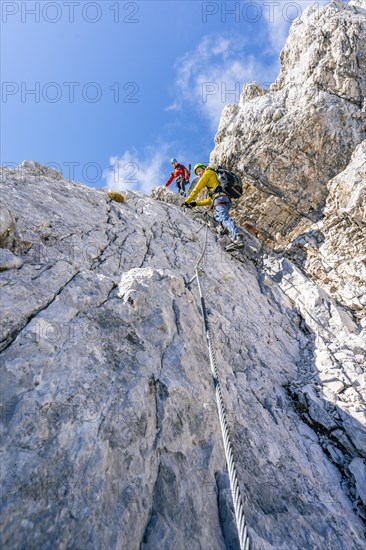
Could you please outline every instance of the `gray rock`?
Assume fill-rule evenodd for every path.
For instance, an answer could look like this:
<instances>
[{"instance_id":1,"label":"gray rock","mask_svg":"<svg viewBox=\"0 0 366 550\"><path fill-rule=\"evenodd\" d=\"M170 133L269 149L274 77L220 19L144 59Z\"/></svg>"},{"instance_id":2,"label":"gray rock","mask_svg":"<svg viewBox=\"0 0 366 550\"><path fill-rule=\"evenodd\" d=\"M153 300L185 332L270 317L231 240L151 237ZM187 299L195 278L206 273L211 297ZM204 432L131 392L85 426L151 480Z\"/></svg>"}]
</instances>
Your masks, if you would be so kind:
<instances>
[{"instance_id":1,"label":"gray rock","mask_svg":"<svg viewBox=\"0 0 366 550\"><path fill-rule=\"evenodd\" d=\"M0 271L3 271L16 268L20 268L23 264L22 260L13 254L10 250L6 249L0 248Z\"/></svg>"},{"instance_id":2,"label":"gray rock","mask_svg":"<svg viewBox=\"0 0 366 550\"><path fill-rule=\"evenodd\" d=\"M4 207L0 209L0 246L7 246L11 242L15 229L16 225L16 221L13 213L9 209L4 206Z\"/></svg>"},{"instance_id":3,"label":"gray rock","mask_svg":"<svg viewBox=\"0 0 366 550\"><path fill-rule=\"evenodd\" d=\"M240 100L241 104L243 104L255 98L263 96L265 92L257 82L253 82L251 83L247 83L243 88L243 90L242 95Z\"/></svg>"},{"instance_id":4,"label":"gray rock","mask_svg":"<svg viewBox=\"0 0 366 550\"><path fill-rule=\"evenodd\" d=\"M366 461L360 458L355 458L349 465L349 469L354 477L356 482L356 487L358 494L362 501L366 507Z\"/></svg>"},{"instance_id":5,"label":"gray rock","mask_svg":"<svg viewBox=\"0 0 366 550\"><path fill-rule=\"evenodd\" d=\"M14 170L2 169L0 211L9 210L1 220L1 246L23 257L19 269L0 272L2 316L0 321L2 442L2 547L7 548L202 548L216 550L237 546L220 428L196 281L191 281L206 232L204 211L184 212L179 195L165 188L154 189L152 198L129 191L123 204L108 200L106 192L63 179L61 172L28 160ZM364 143L365 111L365 19L360 0L354 0L348 5L338 1L321 8L310 7L294 24L281 58L282 68L277 82L266 92L254 83L245 87L239 104L225 107L212 158L243 175L245 196L232 208L257 261L241 263L223 250L215 232L207 228L207 247L201 277L252 549L303 548L362 548L365 541L358 499L364 499L365 420L362 414L365 403L360 377L365 367L366 319L362 317L362 262L364 230ZM335 378L345 385L336 395L332 390Z\"/></svg>"},{"instance_id":6,"label":"gray rock","mask_svg":"<svg viewBox=\"0 0 366 550\"><path fill-rule=\"evenodd\" d=\"M34 161L24 161L18 166L17 170L23 179L29 178L29 176L33 176L37 178L44 177L50 178L56 180L62 180L63 178L62 172L49 166L46 166Z\"/></svg>"},{"instance_id":7,"label":"gray rock","mask_svg":"<svg viewBox=\"0 0 366 550\"><path fill-rule=\"evenodd\" d=\"M349 5L357 8L361 8L364 10L366 10L366 0L350 0Z\"/></svg>"},{"instance_id":8,"label":"gray rock","mask_svg":"<svg viewBox=\"0 0 366 550\"><path fill-rule=\"evenodd\" d=\"M323 426L326 430L331 431L337 428L337 423L334 419L325 409L322 400L318 398L312 386L307 385L302 388L300 395L300 402L306 405L307 412L311 419L313 421L317 424Z\"/></svg>"},{"instance_id":9,"label":"gray rock","mask_svg":"<svg viewBox=\"0 0 366 550\"><path fill-rule=\"evenodd\" d=\"M366 272L363 260L366 248L366 139L354 151L351 161L345 170L339 174L328 183L329 193L324 211L324 217L317 227L317 232L323 236L322 242L318 247L315 254L308 254L304 267L312 278L333 294L337 300L353 310L358 318L364 318L366 310L361 301L366 294Z\"/></svg>"},{"instance_id":10,"label":"gray rock","mask_svg":"<svg viewBox=\"0 0 366 550\"><path fill-rule=\"evenodd\" d=\"M77 183L44 176L42 186L35 185L34 176L8 170L0 196L18 218L17 233L33 245L23 255L24 264L16 271L0 272L2 319L1 335L3 460L2 547L155 548L224 548L235 544L229 497L217 474L226 469L197 286L186 287L204 245L202 226L174 204L162 203L141 194L130 193L124 204L110 202L103 190L91 189ZM362 525L342 484L339 472L317 442L317 433L304 424L300 412L283 388L298 378L305 335L297 311L272 279L269 287L277 290L272 294L261 291L257 269L249 262L243 265L222 250L214 231L208 230L208 245L202 278L242 495L253 548L320 547L326 539L332 548L362 546ZM341 438L347 430L345 421L339 420ZM290 264L285 265L287 275L293 272ZM321 331L315 319L312 328Z\"/></svg>"},{"instance_id":11,"label":"gray rock","mask_svg":"<svg viewBox=\"0 0 366 550\"><path fill-rule=\"evenodd\" d=\"M364 406L366 405L364 391L356 382L358 378L357 363L355 357L364 346L366 335L365 329L360 330L360 326L353 320L348 311L341 307L334 299L307 277L304 273L289 260L269 255L263 261L263 268L271 278L297 307L308 328L312 331L315 341L315 353L312 351L312 360L316 368L315 379L321 381L321 391L327 399L334 402L338 391L341 400L336 401L338 409L342 419L343 427L356 449L362 454L366 438L365 423L362 414L355 405L355 397ZM300 390L299 399L306 408L309 416L312 420L328 430L334 428L334 422L324 408L322 400L318 401L318 397L313 387L304 385ZM303 354L304 359L309 359ZM347 385L348 389L344 391Z\"/></svg>"},{"instance_id":12,"label":"gray rock","mask_svg":"<svg viewBox=\"0 0 366 550\"><path fill-rule=\"evenodd\" d=\"M219 514L221 527L225 542L226 548L233 550L240 549L240 544L236 526L232 492L230 486L230 480L227 472L218 472L215 474L217 489Z\"/></svg>"},{"instance_id":13,"label":"gray rock","mask_svg":"<svg viewBox=\"0 0 366 550\"><path fill-rule=\"evenodd\" d=\"M212 162L226 166L240 174L244 182L244 194L232 210L235 220L258 237L264 245L281 253L285 250L288 257L309 276L341 303L352 310L358 319L362 319L366 310L363 300L366 294L365 280L366 216L365 130L366 118L365 100L366 90L366 23L364 2L360 0L349 4L338 1L322 6L315 3L307 8L294 22L280 58L282 71L267 93L261 92L254 83L246 84L238 105L229 105L223 111L211 158Z\"/></svg>"},{"instance_id":14,"label":"gray rock","mask_svg":"<svg viewBox=\"0 0 366 550\"><path fill-rule=\"evenodd\" d=\"M152 190L151 196L157 200L165 202L169 204L173 204L177 206L181 206L185 199L180 195L176 192L169 189L164 186L156 187Z\"/></svg>"}]
</instances>

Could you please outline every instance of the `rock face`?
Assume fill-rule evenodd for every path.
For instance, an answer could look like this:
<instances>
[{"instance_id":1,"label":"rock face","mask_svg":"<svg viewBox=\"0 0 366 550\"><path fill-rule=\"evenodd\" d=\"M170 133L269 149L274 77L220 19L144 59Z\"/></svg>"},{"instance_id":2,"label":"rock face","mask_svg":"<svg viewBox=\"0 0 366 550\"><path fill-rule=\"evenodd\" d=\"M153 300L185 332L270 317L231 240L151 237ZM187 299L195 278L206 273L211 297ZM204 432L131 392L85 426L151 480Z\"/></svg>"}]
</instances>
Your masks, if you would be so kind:
<instances>
[{"instance_id":1,"label":"rock face","mask_svg":"<svg viewBox=\"0 0 366 550\"><path fill-rule=\"evenodd\" d=\"M341 303L350 308L358 318L364 319L366 315L366 139L356 149L349 164L346 169L329 182L328 187L329 192L323 218L291 242L286 251L287 255L293 259L296 264L301 266L307 273Z\"/></svg>"},{"instance_id":2,"label":"rock face","mask_svg":"<svg viewBox=\"0 0 366 550\"><path fill-rule=\"evenodd\" d=\"M281 71L277 80L268 90L261 90L259 86L252 83L245 86L238 105L229 105L223 112L212 157L214 163L225 165L241 174L244 181L244 195L235 208L234 216L240 225L256 234L268 247L286 255L341 302L352 309L359 318L365 307L365 193L366 55L366 6L360 0L346 4L337 0L323 7L315 5L305 10L302 16L293 23L288 40L281 54Z\"/></svg>"},{"instance_id":3,"label":"rock face","mask_svg":"<svg viewBox=\"0 0 366 550\"><path fill-rule=\"evenodd\" d=\"M187 283L201 254L204 228L175 203L169 190L156 190L161 202L137 193L127 193L125 204L110 202L105 192L62 179L58 173L34 172L31 165L3 172L0 199L16 222L8 248L23 264L0 273L2 314L1 338L3 459L2 464L2 548L164 548L213 549L238 548L223 450L197 288ZM364 543L362 524L364 492L365 430L361 416L364 363L360 327L347 312L289 261L269 254L258 260L258 267L251 261L240 262L225 252L210 229L202 277L239 479L253 549L304 548L360 549Z\"/></svg>"},{"instance_id":4,"label":"rock face","mask_svg":"<svg viewBox=\"0 0 366 550\"><path fill-rule=\"evenodd\" d=\"M238 542L197 285L189 283L201 253L205 233L203 213L182 210L182 198L165 188L156 188L150 197L128 191L123 202L111 202L106 192L63 179L62 173L28 160L14 170L2 169L0 201L0 320L2 467L2 547L9 550L25 548L131 549L238 549ZM347 5L335 0L324 8L309 8L294 24L281 57L282 73L268 92L252 82L245 87L239 104L224 109L212 159L242 174L246 191L233 212L244 233L251 256L231 257L223 248L224 241L209 226L202 279L252 550L364 548L366 441L365 416L365 210L365 11L362 0L353 0Z\"/></svg>"},{"instance_id":5,"label":"rock face","mask_svg":"<svg viewBox=\"0 0 366 550\"><path fill-rule=\"evenodd\" d=\"M295 228L320 217L327 195L327 182L346 167L357 144L365 138L366 113L363 109L366 92L366 21L364 9L333 1L323 9L318 6L309 7L293 25L285 47L281 54L282 70L276 82L266 92L253 84L245 86L239 105L230 105L224 110L216 138L216 145L211 161L227 165L248 177L248 185L253 185L242 204L241 213L277 244L282 244Z\"/></svg>"}]
</instances>

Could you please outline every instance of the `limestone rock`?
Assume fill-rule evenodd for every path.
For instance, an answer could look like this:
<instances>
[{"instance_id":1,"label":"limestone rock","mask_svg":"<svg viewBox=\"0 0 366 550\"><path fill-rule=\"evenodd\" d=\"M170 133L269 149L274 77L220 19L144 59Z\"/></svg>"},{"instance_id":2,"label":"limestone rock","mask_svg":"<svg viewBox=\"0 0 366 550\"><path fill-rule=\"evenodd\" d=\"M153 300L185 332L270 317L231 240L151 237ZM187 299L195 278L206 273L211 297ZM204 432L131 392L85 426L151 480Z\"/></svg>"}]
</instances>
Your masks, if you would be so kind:
<instances>
[{"instance_id":1,"label":"limestone rock","mask_svg":"<svg viewBox=\"0 0 366 550\"><path fill-rule=\"evenodd\" d=\"M179 206L184 202L184 198L176 192L164 186L161 186L153 188L151 196L156 199L165 202L169 204L173 204Z\"/></svg>"},{"instance_id":2,"label":"limestone rock","mask_svg":"<svg viewBox=\"0 0 366 550\"><path fill-rule=\"evenodd\" d=\"M45 175L40 187L31 173L24 177L18 170L6 172L0 199L18 217L16 233L31 244L19 269L0 273L2 316L1 338L2 382L2 547L7 548L192 548L223 549L236 544L224 455L197 286L188 284L202 250L204 233L200 224L175 203L168 204L131 191L123 204L109 201L104 191ZM315 283L294 279L309 297L302 314L319 342L319 350L298 312L295 293L288 299L280 288L292 288L284 276L267 275L263 282L252 262L240 263L222 249L215 233L208 229L206 254L201 277L209 311L209 318L252 548L355 548L363 546L362 521L357 514L356 477L350 475L346 465L362 455L354 436L363 432L350 403L326 400L318 386L308 389L321 364L317 354L324 353L332 371L334 354L355 350L358 339L356 323L337 304L321 303ZM336 333L339 327L339 341L327 337L328 324ZM361 374L348 368L346 376L355 381ZM345 483L338 468L348 476ZM333 430L326 440L323 432ZM319 429L320 419L326 427Z\"/></svg>"},{"instance_id":3,"label":"limestone rock","mask_svg":"<svg viewBox=\"0 0 366 550\"><path fill-rule=\"evenodd\" d=\"M349 469L355 478L356 482L356 487L359 495L365 506L366 504L366 461L359 458L354 458L349 466Z\"/></svg>"},{"instance_id":4,"label":"limestone rock","mask_svg":"<svg viewBox=\"0 0 366 550\"><path fill-rule=\"evenodd\" d=\"M312 86L327 93L341 98L362 107L363 101L366 94L366 54L365 31L365 15L362 10L354 9L341 2L332 2L322 9L317 3L306 9L301 18L296 19L291 28L289 37L284 48L281 53L281 60L282 70L273 88L280 89L287 86L296 86L300 92L302 85Z\"/></svg>"},{"instance_id":5,"label":"limestone rock","mask_svg":"<svg viewBox=\"0 0 366 550\"><path fill-rule=\"evenodd\" d=\"M316 423L321 425L329 431L336 429L329 415L317 400L321 392L331 402L336 402L338 407L337 418L340 414L348 426L347 435L355 449L366 457L366 433L362 411L365 401L364 389L356 384L357 374L366 371L366 360L364 343L366 339L366 328L362 328L352 317L350 313L339 305L335 300L308 278L302 271L289 261L270 256L265 258L263 266L266 271L298 308L307 326L314 333L314 364L315 368L311 382L317 386L316 393L314 389L309 389L306 383L309 379L307 372L295 391L300 402L306 403L308 416ZM334 379L343 383L344 389L353 385L352 392L348 393L342 391L340 386L334 387ZM360 351L360 360L355 359ZM267 289L271 293L271 286ZM361 410L357 407L361 404Z\"/></svg>"},{"instance_id":6,"label":"limestone rock","mask_svg":"<svg viewBox=\"0 0 366 550\"><path fill-rule=\"evenodd\" d=\"M236 258L226 252L203 208L188 212L181 208L183 198L166 187L155 188L151 197L126 191L123 204L108 200L106 192L63 179L62 173L32 161L23 162L16 170L2 169L0 200L0 242L4 258L19 264L0 273L2 390L2 548L205 548L215 550L238 547L231 500L197 284L191 280L206 237L207 241L201 276L244 506L253 550L288 548L362 548L365 543L362 520L365 516L365 400L364 389L366 325L363 279L365 220L365 13L362 0L345 4L337 0L324 7L310 7L294 25L281 57L282 69L277 81L267 92L254 83L245 86L239 104L224 108L212 159L242 174L245 194L232 210L254 252L252 263L245 254Z\"/></svg>"},{"instance_id":7,"label":"limestone rock","mask_svg":"<svg viewBox=\"0 0 366 550\"><path fill-rule=\"evenodd\" d=\"M366 226L366 187L365 183L366 177L366 139L354 151L351 161L346 170L334 178L328 185L329 191L329 195L325 211L325 217L331 212L339 217L346 217L354 223L361 227Z\"/></svg>"},{"instance_id":8,"label":"limestone rock","mask_svg":"<svg viewBox=\"0 0 366 550\"><path fill-rule=\"evenodd\" d=\"M3 244L7 241L15 229L15 222L14 217L8 208L3 208L0 212L0 243Z\"/></svg>"},{"instance_id":9,"label":"limestone rock","mask_svg":"<svg viewBox=\"0 0 366 550\"><path fill-rule=\"evenodd\" d=\"M350 163L346 169L329 182L328 186L329 192L323 218L316 226L312 226L303 236L305 245L309 246L304 257L303 266L313 279L318 282L342 303L354 311L357 317L361 318L366 315L366 139L355 150ZM309 244L309 238L316 235L316 242Z\"/></svg>"},{"instance_id":10,"label":"limestone rock","mask_svg":"<svg viewBox=\"0 0 366 550\"><path fill-rule=\"evenodd\" d=\"M241 104L243 104L257 97L263 96L265 92L264 91L258 83L254 82L250 83L248 83L243 87L243 91L240 100Z\"/></svg>"},{"instance_id":11,"label":"limestone rock","mask_svg":"<svg viewBox=\"0 0 366 550\"><path fill-rule=\"evenodd\" d=\"M10 250L6 249L0 248L0 271L4 271L10 269L18 268L22 266L23 263L21 259L15 256Z\"/></svg>"},{"instance_id":12,"label":"limestone rock","mask_svg":"<svg viewBox=\"0 0 366 550\"><path fill-rule=\"evenodd\" d=\"M210 158L214 163L221 164L241 174L247 186L245 195L239 203L236 215L239 223L247 221L263 236L268 244L278 248L283 247L321 218L328 192L327 182L347 167L355 148L365 137L366 111L362 109L366 91L366 19L362 9L339 2L333 2L323 7L317 5L307 8L299 19L295 20L281 58L282 69L277 80L266 94L249 99L245 88L238 105L224 108L215 142L216 146Z\"/></svg>"},{"instance_id":13,"label":"limestone rock","mask_svg":"<svg viewBox=\"0 0 366 550\"><path fill-rule=\"evenodd\" d=\"M360 8L364 8L362 9L366 10L366 0L350 0L349 4L350 6L354 6Z\"/></svg>"},{"instance_id":14,"label":"limestone rock","mask_svg":"<svg viewBox=\"0 0 366 550\"><path fill-rule=\"evenodd\" d=\"M60 171L55 169L50 166L46 166L34 161L24 161L18 166L17 171L21 174L23 178L29 178L29 176L33 176L38 178L43 177L51 178L52 179L59 180L63 179L63 175Z\"/></svg>"},{"instance_id":15,"label":"limestone rock","mask_svg":"<svg viewBox=\"0 0 366 550\"><path fill-rule=\"evenodd\" d=\"M366 88L366 13L362 2L346 3L339 1L322 6L315 4L304 11L301 17L295 20L281 55L281 71L277 80L266 93L247 96L254 84L247 84L238 105L228 106L224 109L216 138L216 146L212 154L212 160L236 171L243 177L244 196L236 203L232 211L234 218L241 227L252 233L268 248L287 257L341 304L348 307L361 322L366 312L366 270L365 266L366 232L365 222L366 216L366 144L365 137L366 111L364 107Z\"/></svg>"}]
</instances>

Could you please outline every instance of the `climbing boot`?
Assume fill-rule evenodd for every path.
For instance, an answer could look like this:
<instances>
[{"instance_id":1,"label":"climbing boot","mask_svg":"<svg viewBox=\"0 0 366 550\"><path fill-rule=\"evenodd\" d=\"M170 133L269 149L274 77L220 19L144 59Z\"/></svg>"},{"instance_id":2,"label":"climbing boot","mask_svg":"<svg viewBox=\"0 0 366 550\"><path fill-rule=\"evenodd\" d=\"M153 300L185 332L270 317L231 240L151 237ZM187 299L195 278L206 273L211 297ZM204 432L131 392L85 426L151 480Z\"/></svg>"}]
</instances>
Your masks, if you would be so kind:
<instances>
[{"instance_id":1,"label":"climbing boot","mask_svg":"<svg viewBox=\"0 0 366 550\"><path fill-rule=\"evenodd\" d=\"M231 243L226 247L226 250L229 251L238 249L243 248L245 243L244 242L242 235L239 235L234 238L233 238Z\"/></svg>"},{"instance_id":2,"label":"climbing boot","mask_svg":"<svg viewBox=\"0 0 366 550\"><path fill-rule=\"evenodd\" d=\"M229 232L227 228L221 224L219 224L216 229L216 231L219 237L221 237L228 234Z\"/></svg>"}]
</instances>

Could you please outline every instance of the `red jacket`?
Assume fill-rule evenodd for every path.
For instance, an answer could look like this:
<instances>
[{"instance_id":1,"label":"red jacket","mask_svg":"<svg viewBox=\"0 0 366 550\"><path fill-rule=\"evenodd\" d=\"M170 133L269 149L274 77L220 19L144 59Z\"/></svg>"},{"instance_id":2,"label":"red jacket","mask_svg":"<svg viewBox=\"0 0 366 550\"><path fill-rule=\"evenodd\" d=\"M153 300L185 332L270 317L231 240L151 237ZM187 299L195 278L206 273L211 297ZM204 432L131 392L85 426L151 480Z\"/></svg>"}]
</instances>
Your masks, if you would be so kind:
<instances>
[{"instance_id":1,"label":"red jacket","mask_svg":"<svg viewBox=\"0 0 366 550\"><path fill-rule=\"evenodd\" d=\"M174 170L171 174L169 179L165 185L165 186L169 186L173 180L174 179L183 174L185 182L186 181L188 181L190 176L189 172L185 166L181 164L178 163Z\"/></svg>"}]
</instances>

